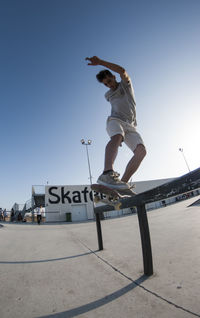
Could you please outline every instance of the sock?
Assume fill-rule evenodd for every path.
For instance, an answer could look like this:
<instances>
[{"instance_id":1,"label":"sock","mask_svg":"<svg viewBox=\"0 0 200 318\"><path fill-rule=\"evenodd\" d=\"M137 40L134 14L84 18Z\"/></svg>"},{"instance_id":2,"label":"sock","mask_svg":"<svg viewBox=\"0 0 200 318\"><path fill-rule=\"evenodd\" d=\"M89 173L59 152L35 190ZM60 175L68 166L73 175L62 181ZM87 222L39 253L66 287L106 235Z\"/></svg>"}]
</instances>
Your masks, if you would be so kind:
<instances>
[{"instance_id":1,"label":"sock","mask_svg":"<svg viewBox=\"0 0 200 318\"><path fill-rule=\"evenodd\" d=\"M107 170L103 172L103 175L105 175L109 173L109 172L113 172L113 170L111 169L109 170Z\"/></svg>"}]
</instances>

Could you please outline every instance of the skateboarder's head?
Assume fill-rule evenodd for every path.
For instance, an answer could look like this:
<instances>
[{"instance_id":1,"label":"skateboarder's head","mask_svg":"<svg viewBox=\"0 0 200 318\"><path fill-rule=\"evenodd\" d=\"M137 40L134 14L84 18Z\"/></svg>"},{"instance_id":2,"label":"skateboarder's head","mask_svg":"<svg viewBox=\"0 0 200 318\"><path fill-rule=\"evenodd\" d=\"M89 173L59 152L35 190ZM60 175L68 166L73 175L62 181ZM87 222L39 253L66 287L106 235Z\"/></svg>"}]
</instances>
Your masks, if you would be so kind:
<instances>
[{"instance_id":1,"label":"skateboarder's head","mask_svg":"<svg viewBox=\"0 0 200 318\"><path fill-rule=\"evenodd\" d=\"M110 71L106 69L107 70L103 70L99 72L96 76L97 80L101 83L103 83L103 84L111 89L115 90L117 88L118 84L116 80L116 78Z\"/></svg>"}]
</instances>

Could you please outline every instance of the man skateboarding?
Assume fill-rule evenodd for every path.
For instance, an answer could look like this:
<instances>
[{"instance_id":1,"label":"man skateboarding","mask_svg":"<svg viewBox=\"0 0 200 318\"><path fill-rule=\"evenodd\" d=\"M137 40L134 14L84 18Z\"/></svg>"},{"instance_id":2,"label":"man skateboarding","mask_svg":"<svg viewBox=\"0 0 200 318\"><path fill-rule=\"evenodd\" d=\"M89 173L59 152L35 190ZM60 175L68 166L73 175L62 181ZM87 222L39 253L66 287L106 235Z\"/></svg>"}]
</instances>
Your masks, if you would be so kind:
<instances>
[{"instance_id":1,"label":"man skateboarding","mask_svg":"<svg viewBox=\"0 0 200 318\"><path fill-rule=\"evenodd\" d=\"M131 80L125 69L118 65L102 60L96 56L90 57L85 58L89 61L88 65L95 66L100 65L107 68L107 69L100 71L96 76L98 81L110 89L105 94L105 99L111 103L111 114L107 120L107 131L110 138L105 150L105 156L104 171L97 181L98 183L111 188L121 190L129 189L128 181L138 168L146 154L144 143L140 135L136 130L137 123L136 120L136 104ZM118 148L123 142L131 149L134 154L128 164L120 181L119 174L114 171L114 163L118 152ZM121 78L121 82L117 82L116 77L110 71L110 70L119 74Z\"/></svg>"}]
</instances>

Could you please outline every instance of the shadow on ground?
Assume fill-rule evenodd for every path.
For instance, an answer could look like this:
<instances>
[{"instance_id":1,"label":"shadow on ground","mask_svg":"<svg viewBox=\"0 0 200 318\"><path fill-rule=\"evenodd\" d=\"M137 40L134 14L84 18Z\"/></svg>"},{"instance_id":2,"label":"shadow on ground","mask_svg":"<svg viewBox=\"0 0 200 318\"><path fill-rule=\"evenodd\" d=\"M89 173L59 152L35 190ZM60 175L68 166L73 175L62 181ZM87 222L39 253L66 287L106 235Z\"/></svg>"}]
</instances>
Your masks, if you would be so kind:
<instances>
[{"instance_id":1,"label":"shadow on ground","mask_svg":"<svg viewBox=\"0 0 200 318\"><path fill-rule=\"evenodd\" d=\"M42 260L38 260L22 261L0 261L0 264L28 264L41 263L57 261L65 260L70 259L76 258L92 254L96 253L92 251L90 252L88 252L83 254L79 254L71 256L64 257L60 258L50 259Z\"/></svg>"},{"instance_id":2,"label":"shadow on ground","mask_svg":"<svg viewBox=\"0 0 200 318\"><path fill-rule=\"evenodd\" d=\"M104 297L92 302L70 310L64 312L48 315L42 316L37 317L39 318L71 318L88 312L94 310L111 302L117 299L127 293L131 291L137 287L143 282L148 279L148 276L142 275L142 276L138 278L138 279L124 287Z\"/></svg>"}]
</instances>

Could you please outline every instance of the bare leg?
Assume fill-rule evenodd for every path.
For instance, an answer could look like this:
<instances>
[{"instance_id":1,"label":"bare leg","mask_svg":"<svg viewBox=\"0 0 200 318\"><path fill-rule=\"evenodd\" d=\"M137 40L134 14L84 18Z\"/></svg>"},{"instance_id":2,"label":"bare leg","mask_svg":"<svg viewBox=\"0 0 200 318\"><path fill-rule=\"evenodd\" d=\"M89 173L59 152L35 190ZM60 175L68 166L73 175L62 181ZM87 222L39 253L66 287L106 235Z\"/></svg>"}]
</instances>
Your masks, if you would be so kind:
<instances>
[{"instance_id":1,"label":"bare leg","mask_svg":"<svg viewBox=\"0 0 200 318\"><path fill-rule=\"evenodd\" d=\"M114 136L113 136L108 143L105 150L105 158L104 171L111 170L113 170L113 165L115 160L117 156L118 150L118 148L121 144L123 140L123 139L122 135L118 134Z\"/></svg>"},{"instance_id":2,"label":"bare leg","mask_svg":"<svg viewBox=\"0 0 200 318\"><path fill-rule=\"evenodd\" d=\"M124 175L122 177L121 181L125 182L127 183L131 177L136 171L140 165L146 154L146 150L144 146L145 145L139 144L136 148L134 152L134 156L132 158L129 162L126 168Z\"/></svg>"}]
</instances>

